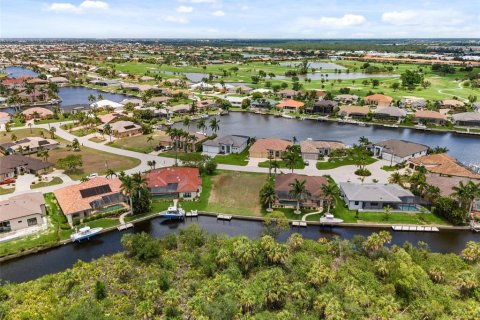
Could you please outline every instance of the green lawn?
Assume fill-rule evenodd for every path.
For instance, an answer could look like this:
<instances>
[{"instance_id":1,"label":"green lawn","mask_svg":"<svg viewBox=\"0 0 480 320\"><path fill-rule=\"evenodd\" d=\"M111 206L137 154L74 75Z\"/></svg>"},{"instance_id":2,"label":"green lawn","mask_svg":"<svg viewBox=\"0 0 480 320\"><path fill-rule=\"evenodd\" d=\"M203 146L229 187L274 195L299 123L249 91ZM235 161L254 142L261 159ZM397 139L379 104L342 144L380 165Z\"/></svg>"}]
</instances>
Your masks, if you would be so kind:
<instances>
[{"instance_id":1,"label":"green lawn","mask_svg":"<svg viewBox=\"0 0 480 320\"><path fill-rule=\"evenodd\" d=\"M63 181L62 179L58 177L54 177L51 181L47 182L42 182L36 183L31 185L31 189L35 189L45 187L59 184L63 183Z\"/></svg>"},{"instance_id":2,"label":"green lawn","mask_svg":"<svg viewBox=\"0 0 480 320\"><path fill-rule=\"evenodd\" d=\"M332 169L343 166L352 165L356 165L358 164L358 160L355 156L351 157L347 156L348 157L340 158L330 158L329 161L318 161L316 165L317 169L320 170L325 170ZM368 157L364 159L364 163L367 165L371 164L377 161L377 159L370 157Z\"/></svg>"},{"instance_id":3,"label":"green lawn","mask_svg":"<svg viewBox=\"0 0 480 320\"><path fill-rule=\"evenodd\" d=\"M3 195L13 193L15 191L15 187L11 187L7 188L0 187L0 195Z\"/></svg>"},{"instance_id":4,"label":"green lawn","mask_svg":"<svg viewBox=\"0 0 480 320\"><path fill-rule=\"evenodd\" d=\"M214 157L214 161L219 164L235 165L240 166L246 166L248 163L248 158L249 154L248 152L248 148L238 154L220 155L218 155Z\"/></svg>"},{"instance_id":5,"label":"green lawn","mask_svg":"<svg viewBox=\"0 0 480 320\"><path fill-rule=\"evenodd\" d=\"M296 162L293 169L304 169L305 167L305 165L303 159L299 158ZM282 160L280 160L278 161L279 165L279 168L282 169L290 169L286 162ZM269 168L270 162L269 160L262 162L258 163L258 166L261 167L265 168Z\"/></svg>"},{"instance_id":6,"label":"green lawn","mask_svg":"<svg viewBox=\"0 0 480 320\"><path fill-rule=\"evenodd\" d=\"M382 166L381 169L385 171L390 172L398 170L399 168L395 166Z\"/></svg>"},{"instance_id":7,"label":"green lawn","mask_svg":"<svg viewBox=\"0 0 480 320\"><path fill-rule=\"evenodd\" d=\"M82 129L73 130L68 132L78 137L82 137L93 133L97 132L96 128L80 128Z\"/></svg>"}]
</instances>

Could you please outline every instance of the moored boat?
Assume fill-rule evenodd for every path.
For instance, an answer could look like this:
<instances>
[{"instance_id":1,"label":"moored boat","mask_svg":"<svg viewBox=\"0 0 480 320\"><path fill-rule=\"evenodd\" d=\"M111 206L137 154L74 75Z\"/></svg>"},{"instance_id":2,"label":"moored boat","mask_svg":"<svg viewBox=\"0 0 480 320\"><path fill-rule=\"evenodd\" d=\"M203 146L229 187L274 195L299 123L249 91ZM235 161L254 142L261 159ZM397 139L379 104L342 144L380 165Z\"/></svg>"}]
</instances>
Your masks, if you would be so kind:
<instances>
[{"instance_id":1,"label":"moored boat","mask_svg":"<svg viewBox=\"0 0 480 320\"><path fill-rule=\"evenodd\" d=\"M185 210L175 205L168 207L167 211L159 214L160 217L168 219L184 219L185 215Z\"/></svg>"},{"instance_id":2,"label":"moored boat","mask_svg":"<svg viewBox=\"0 0 480 320\"><path fill-rule=\"evenodd\" d=\"M88 227L90 226L86 226L82 228L81 228L76 232L72 234L71 233L70 239L74 242L79 242L83 240L87 240L92 237L100 233L103 229L102 227L92 228Z\"/></svg>"}]
</instances>

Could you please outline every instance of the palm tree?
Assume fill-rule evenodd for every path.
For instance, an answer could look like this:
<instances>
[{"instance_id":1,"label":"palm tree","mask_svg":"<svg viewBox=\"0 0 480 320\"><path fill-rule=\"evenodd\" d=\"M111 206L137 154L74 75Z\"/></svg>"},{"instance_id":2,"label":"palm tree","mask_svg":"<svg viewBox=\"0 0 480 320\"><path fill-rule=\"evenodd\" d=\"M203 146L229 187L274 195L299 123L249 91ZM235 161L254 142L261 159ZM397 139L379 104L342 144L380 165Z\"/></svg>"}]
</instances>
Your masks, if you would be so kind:
<instances>
[{"instance_id":1,"label":"palm tree","mask_svg":"<svg viewBox=\"0 0 480 320\"><path fill-rule=\"evenodd\" d=\"M107 122L104 126L104 128L103 133L109 135L109 139L111 143L112 136L112 132L111 125L108 123Z\"/></svg>"},{"instance_id":2,"label":"palm tree","mask_svg":"<svg viewBox=\"0 0 480 320\"><path fill-rule=\"evenodd\" d=\"M102 94L100 94L99 93L98 98L99 101L104 99L104 98Z\"/></svg>"},{"instance_id":3,"label":"palm tree","mask_svg":"<svg viewBox=\"0 0 480 320\"><path fill-rule=\"evenodd\" d=\"M280 167L280 162L276 160L272 160L270 164L270 168L274 170L274 171L275 176L277 173L277 169L281 168Z\"/></svg>"},{"instance_id":4,"label":"palm tree","mask_svg":"<svg viewBox=\"0 0 480 320\"><path fill-rule=\"evenodd\" d=\"M372 143L370 141L367 137L364 136L361 136L359 139L359 142L361 146L366 146Z\"/></svg>"},{"instance_id":5,"label":"palm tree","mask_svg":"<svg viewBox=\"0 0 480 320\"><path fill-rule=\"evenodd\" d=\"M147 161L147 165L152 169L150 170L154 170L156 165L156 161L154 160L150 160L152 161Z\"/></svg>"},{"instance_id":6,"label":"palm tree","mask_svg":"<svg viewBox=\"0 0 480 320\"><path fill-rule=\"evenodd\" d=\"M131 209L132 215L133 213L133 200L132 195L134 191L135 187L134 183L131 177L127 175L125 175L120 177L121 184L120 188L122 193L129 199L129 204Z\"/></svg>"},{"instance_id":7,"label":"palm tree","mask_svg":"<svg viewBox=\"0 0 480 320\"><path fill-rule=\"evenodd\" d=\"M187 139L191 147L191 151L194 152L195 150L195 144L198 139L194 134L190 134L192 135L189 135L188 139Z\"/></svg>"},{"instance_id":8,"label":"palm tree","mask_svg":"<svg viewBox=\"0 0 480 320\"><path fill-rule=\"evenodd\" d=\"M112 178L114 176L116 177L117 176L116 172L112 169L108 169L106 173L106 178Z\"/></svg>"},{"instance_id":9,"label":"palm tree","mask_svg":"<svg viewBox=\"0 0 480 320\"><path fill-rule=\"evenodd\" d=\"M201 130L202 132L203 133L205 132L203 131L207 128L206 124L206 120L204 118L200 118L197 123L197 128Z\"/></svg>"},{"instance_id":10,"label":"palm tree","mask_svg":"<svg viewBox=\"0 0 480 320\"><path fill-rule=\"evenodd\" d=\"M88 176L85 176L81 178L81 182L85 182L89 181L89 180Z\"/></svg>"},{"instance_id":11,"label":"palm tree","mask_svg":"<svg viewBox=\"0 0 480 320\"><path fill-rule=\"evenodd\" d=\"M151 135L147 137L147 140L146 140L149 145L150 145L153 140L154 140L152 136Z\"/></svg>"},{"instance_id":12,"label":"palm tree","mask_svg":"<svg viewBox=\"0 0 480 320\"><path fill-rule=\"evenodd\" d=\"M276 201L277 197L274 186L272 180L269 180L262 188L260 191L260 197L262 204L267 205L267 207L268 205L267 212L271 212L272 210L272 204Z\"/></svg>"},{"instance_id":13,"label":"palm tree","mask_svg":"<svg viewBox=\"0 0 480 320\"><path fill-rule=\"evenodd\" d=\"M460 181L459 185L452 188L453 192L451 196L455 198L459 203L460 206L471 212L472 205L474 199L480 196L480 184L475 184L474 182L470 181L466 184L463 183L463 181Z\"/></svg>"},{"instance_id":14,"label":"palm tree","mask_svg":"<svg viewBox=\"0 0 480 320\"><path fill-rule=\"evenodd\" d=\"M13 132L11 135L11 139L13 142L17 141L17 137Z\"/></svg>"},{"instance_id":15,"label":"palm tree","mask_svg":"<svg viewBox=\"0 0 480 320\"><path fill-rule=\"evenodd\" d=\"M189 117L187 115L183 120L183 124L186 128L187 126L187 131L189 131L189 129L191 121Z\"/></svg>"},{"instance_id":16,"label":"palm tree","mask_svg":"<svg viewBox=\"0 0 480 320\"><path fill-rule=\"evenodd\" d=\"M283 160L287 166L291 171L293 174L293 171L298 160L299 159L297 153L292 149L288 150L283 156Z\"/></svg>"},{"instance_id":17,"label":"palm tree","mask_svg":"<svg viewBox=\"0 0 480 320\"><path fill-rule=\"evenodd\" d=\"M398 172L395 172L388 178L388 182L393 184L397 184L401 186L403 186L404 177Z\"/></svg>"},{"instance_id":18,"label":"palm tree","mask_svg":"<svg viewBox=\"0 0 480 320\"><path fill-rule=\"evenodd\" d=\"M331 184L330 183L323 185L322 188L323 195L328 206L327 211L327 213L330 213L330 208L333 201L335 201L336 197L339 193L337 186L335 184Z\"/></svg>"},{"instance_id":19,"label":"palm tree","mask_svg":"<svg viewBox=\"0 0 480 320\"><path fill-rule=\"evenodd\" d=\"M87 99L88 99L88 101L92 103L96 101L96 97L92 94L90 94Z\"/></svg>"},{"instance_id":20,"label":"palm tree","mask_svg":"<svg viewBox=\"0 0 480 320\"><path fill-rule=\"evenodd\" d=\"M290 184L290 187L289 196L295 199L297 202L295 213L300 214L301 213L300 208L300 201L304 199L305 197L310 196L310 192L306 189L306 180L299 181L298 179L295 179L293 183Z\"/></svg>"},{"instance_id":21,"label":"palm tree","mask_svg":"<svg viewBox=\"0 0 480 320\"><path fill-rule=\"evenodd\" d=\"M52 126L49 130L51 137L51 139L54 139L55 137L56 128Z\"/></svg>"},{"instance_id":22,"label":"palm tree","mask_svg":"<svg viewBox=\"0 0 480 320\"><path fill-rule=\"evenodd\" d=\"M45 162L48 160L49 155L49 151L46 149L41 149L37 151L37 156L42 158Z\"/></svg>"},{"instance_id":23,"label":"palm tree","mask_svg":"<svg viewBox=\"0 0 480 320\"><path fill-rule=\"evenodd\" d=\"M30 133L33 133L32 126L33 124L30 122L28 125L30 129Z\"/></svg>"},{"instance_id":24,"label":"palm tree","mask_svg":"<svg viewBox=\"0 0 480 320\"><path fill-rule=\"evenodd\" d=\"M220 128L219 126L220 120L216 118L211 118L210 121L209 125L211 130L212 130L212 132L216 133L219 129Z\"/></svg>"}]
</instances>

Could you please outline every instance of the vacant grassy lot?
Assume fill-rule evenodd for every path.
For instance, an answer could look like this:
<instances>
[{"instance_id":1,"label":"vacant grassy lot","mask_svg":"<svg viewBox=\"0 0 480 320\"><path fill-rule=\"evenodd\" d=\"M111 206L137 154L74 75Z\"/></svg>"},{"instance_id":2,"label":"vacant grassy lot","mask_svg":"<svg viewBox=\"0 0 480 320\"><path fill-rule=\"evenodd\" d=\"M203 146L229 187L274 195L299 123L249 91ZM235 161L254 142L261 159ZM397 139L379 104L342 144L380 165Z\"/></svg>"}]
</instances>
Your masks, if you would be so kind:
<instances>
[{"instance_id":1,"label":"vacant grassy lot","mask_svg":"<svg viewBox=\"0 0 480 320\"><path fill-rule=\"evenodd\" d=\"M304 169L305 167L304 160L300 158L296 161L296 162L293 168L294 169ZM286 162L282 160L278 160L279 168L282 169L290 169ZM271 161L266 161L258 163L258 166L264 168L269 168L270 162ZM273 168L272 171L274 170Z\"/></svg>"},{"instance_id":2,"label":"vacant grassy lot","mask_svg":"<svg viewBox=\"0 0 480 320\"><path fill-rule=\"evenodd\" d=\"M122 138L108 143L109 146L132 151L143 153L148 153L152 152L155 146L159 144L160 141L163 141L168 138L166 135L160 132L156 132L152 135L141 135L130 137ZM149 136L150 136L154 139L151 141L147 141Z\"/></svg>"},{"instance_id":3,"label":"vacant grassy lot","mask_svg":"<svg viewBox=\"0 0 480 320\"><path fill-rule=\"evenodd\" d=\"M343 158L331 159L331 161L318 161L316 165L317 169L320 170L327 170L332 169L343 166L352 165L357 165L359 160L354 157L345 157ZM377 161L377 159L371 157L367 157L363 162L367 165L371 164Z\"/></svg>"},{"instance_id":4,"label":"vacant grassy lot","mask_svg":"<svg viewBox=\"0 0 480 320\"><path fill-rule=\"evenodd\" d=\"M42 131L45 138L51 139L50 134L47 130L43 129L33 128L31 130L29 129L11 130L13 131L7 133L3 131L0 135L0 144L6 143L12 141L12 135L16 136L17 139L20 140L27 137L39 137L42 135Z\"/></svg>"},{"instance_id":5,"label":"vacant grassy lot","mask_svg":"<svg viewBox=\"0 0 480 320\"><path fill-rule=\"evenodd\" d=\"M248 163L248 155L249 157L248 149L245 150L238 154L220 155L215 156L214 159L218 164L236 165L241 166L246 166Z\"/></svg>"}]
</instances>

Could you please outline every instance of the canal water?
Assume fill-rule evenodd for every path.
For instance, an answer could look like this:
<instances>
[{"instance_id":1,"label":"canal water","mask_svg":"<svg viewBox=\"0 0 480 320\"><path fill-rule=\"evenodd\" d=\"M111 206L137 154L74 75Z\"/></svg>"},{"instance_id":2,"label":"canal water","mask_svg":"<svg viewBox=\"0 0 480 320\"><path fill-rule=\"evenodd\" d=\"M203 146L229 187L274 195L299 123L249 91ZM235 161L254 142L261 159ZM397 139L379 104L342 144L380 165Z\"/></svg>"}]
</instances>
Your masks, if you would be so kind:
<instances>
[{"instance_id":1,"label":"canal water","mask_svg":"<svg viewBox=\"0 0 480 320\"><path fill-rule=\"evenodd\" d=\"M471 136L447 132L439 132L423 131L405 128L389 128L376 126L362 127L357 125L311 120L299 120L248 113L230 112L230 115L219 116L220 126L219 135L237 134L260 138L275 137L291 140L295 136L299 141L309 138L321 140L338 140L350 145L358 142L359 137L364 136L375 142L387 139L402 139L427 145L432 147L439 146L447 147L451 155L465 164L480 164L480 137ZM190 130L195 130L195 120L190 126ZM177 123L175 127L183 127L182 123Z\"/></svg>"},{"instance_id":2,"label":"canal water","mask_svg":"<svg viewBox=\"0 0 480 320\"><path fill-rule=\"evenodd\" d=\"M71 267L79 260L88 261L122 251L121 238L125 233L132 233L145 232L156 238L160 238L172 233L177 233L180 229L196 222L202 228L212 234L223 234L231 236L244 235L253 239L259 238L264 232L263 224L259 221L233 220L229 222L219 221L214 217L201 216L197 219L190 220L188 219L184 222L164 222L161 218L157 218L136 224L133 229L121 232L115 231L103 234L83 243L68 244L55 248L0 263L0 279L12 282L23 282L35 279L44 275L59 272ZM433 252L448 253L459 253L465 246L468 241L480 241L480 235L469 231L443 231L430 233L414 232L394 232L389 229L350 227L338 227L332 228L316 226L310 226L306 228L292 228L279 236L278 241L285 241L293 232L298 232L306 239L316 240L322 237L330 238L337 237L344 239L352 239L355 235L368 236L372 233L384 230L391 231L393 239L391 244L402 245L407 241L415 245L420 241L427 243Z\"/></svg>"},{"instance_id":3,"label":"canal water","mask_svg":"<svg viewBox=\"0 0 480 320\"><path fill-rule=\"evenodd\" d=\"M37 77L39 74L33 70L21 67L14 66L10 66L3 69L0 69L0 73L4 73L8 75L8 77L12 78L27 77Z\"/></svg>"},{"instance_id":4,"label":"canal water","mask_svg":"<svg viewBox=\"0 0 480 320\"><path fill-rule=\"evenodd\" d=\"M91 94L97 98L101 94L105 100L108 100L116 102L120 102L125 99L131 97L123 94L112 93L99 91L99 90L82 87L60 87L59 90L59 96L62 100L60 105L63 110L67 111L71 111L74 106L80 104L86 104L90 105L88 98Z\"/></svg>"}]
</instances>

